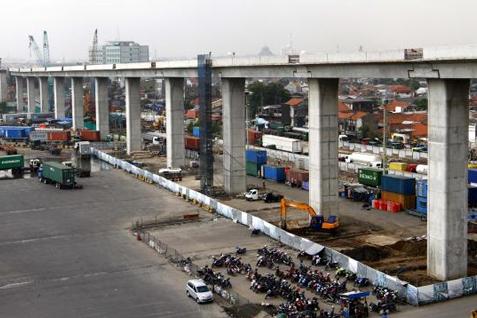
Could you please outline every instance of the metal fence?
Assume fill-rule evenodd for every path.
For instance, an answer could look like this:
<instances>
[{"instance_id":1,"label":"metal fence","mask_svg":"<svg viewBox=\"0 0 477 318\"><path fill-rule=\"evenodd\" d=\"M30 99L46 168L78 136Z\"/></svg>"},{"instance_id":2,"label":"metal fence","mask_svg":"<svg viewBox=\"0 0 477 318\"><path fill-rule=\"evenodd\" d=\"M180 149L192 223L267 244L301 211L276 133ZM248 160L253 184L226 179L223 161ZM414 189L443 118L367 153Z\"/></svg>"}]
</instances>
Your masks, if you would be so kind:
<instances>
[{"instance_id":1,"label":"metal fence","mask_svg":"<svg viewBox=\"0 0 477 318\"><path fill-rule=\"evenodd\" d=\"M170 262L176 266L181 270L196 278L200 278L199 271L200 267L191 260L183 255L177 250L159 239L154 235L147 231L142 230L136 226L134 234L135 236L140 238L143 242L153 249L159 254L165 257ZM232 305L240 305L250 303L250 301L232 290L225 289L215 285L216 286L211 286L214 293L218 295L227 302Z\"/></svg>"}]
</instances>

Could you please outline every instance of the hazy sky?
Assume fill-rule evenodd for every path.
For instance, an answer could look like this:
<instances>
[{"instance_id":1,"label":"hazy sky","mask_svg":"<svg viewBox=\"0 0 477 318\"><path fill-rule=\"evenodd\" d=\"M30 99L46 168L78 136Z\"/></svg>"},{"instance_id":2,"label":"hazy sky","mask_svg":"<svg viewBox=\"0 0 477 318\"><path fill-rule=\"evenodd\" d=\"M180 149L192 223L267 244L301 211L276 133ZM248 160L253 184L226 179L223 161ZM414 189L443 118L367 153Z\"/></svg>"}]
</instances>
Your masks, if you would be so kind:
<instances>
[{"instance_id":1,"label":"hazy sky","mask_svg":"<svg viewBox=\"0 0 477 318\"><path fill-rule=\"evenodd\" d=\"M357 51L361 44L365 50L374 50L411 47L476 44L477 38L474 34L477 1L473 0L257 0L129 0L2 0L0 4L0 57L28 59L30 55L27 35L32 34L41 46L42 30L48 30L50 45L50 54L52 61L78 59L87 59L87 51L92 41L94 29L98 27L99 41L116 40L132 40L150 46L150 57L188 57L211 51L218 56L234 50L238 55L255 54L266 44L276 54L292 39L295 48L309 52Z\"/></svg>"}]
</instances>

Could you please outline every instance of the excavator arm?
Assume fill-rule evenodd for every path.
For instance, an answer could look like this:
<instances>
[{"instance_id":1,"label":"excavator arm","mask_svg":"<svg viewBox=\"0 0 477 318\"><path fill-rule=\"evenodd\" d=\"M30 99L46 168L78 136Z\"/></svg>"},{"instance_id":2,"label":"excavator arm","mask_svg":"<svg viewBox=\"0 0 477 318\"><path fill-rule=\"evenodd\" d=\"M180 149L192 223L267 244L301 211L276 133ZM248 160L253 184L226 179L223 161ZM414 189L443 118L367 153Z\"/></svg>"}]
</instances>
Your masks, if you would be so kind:
<instances>
[{"instance_id":1,"label":"excavator arm","mask_svg":"<svg viewBox=\"0 0 477 318\"><path fill-rule=\"evenodd\" d=\"M312 219L316 223L318 215L312 207L305 203L287 199L282 198L280 202L280 224L281 228L286 229L287 219L287 208L290 207L298 209L302 211L306 211L308 213L310 221L310 225L312 223ZM339 226L339 219L335 216L330 216L329 220L325 222L323 218L322 218L318 221L322 229L327 230L336 230Z\"/></svg>"}]
</instances>

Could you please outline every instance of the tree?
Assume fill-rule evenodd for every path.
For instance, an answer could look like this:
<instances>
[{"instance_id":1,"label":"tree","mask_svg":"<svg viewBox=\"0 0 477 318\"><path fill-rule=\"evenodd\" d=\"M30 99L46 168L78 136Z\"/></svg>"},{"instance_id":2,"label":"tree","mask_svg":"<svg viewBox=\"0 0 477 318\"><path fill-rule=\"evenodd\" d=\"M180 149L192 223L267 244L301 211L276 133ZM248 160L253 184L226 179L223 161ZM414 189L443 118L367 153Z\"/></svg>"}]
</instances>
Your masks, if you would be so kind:
<instances>
[{"instance_id":1,"label":"tree","mask_svg":"<svg viewBox=\"0 0 477 318\"><path fill-rule=\"evenodd\" d=\"M427 98L422 98L424 99L419 99L415 100L414 104L416 105L416 109L419 110L427 110L428 102Z\"/></svg>"},{"instance_id":2,"label":"tree","mask_svg":"<svg viewBox=\"0 0 477 318\"><path fill-rule=\"evenodd\" d=\"M251 118L255 117L258 107L268 105L274 105L281 104L285 102L290 99L290 94L285 88L283 84L278 82L265 83L258 81L256 81L248 85L249 97L248 99L249 115Z\"/></svg>"}]
</instances>

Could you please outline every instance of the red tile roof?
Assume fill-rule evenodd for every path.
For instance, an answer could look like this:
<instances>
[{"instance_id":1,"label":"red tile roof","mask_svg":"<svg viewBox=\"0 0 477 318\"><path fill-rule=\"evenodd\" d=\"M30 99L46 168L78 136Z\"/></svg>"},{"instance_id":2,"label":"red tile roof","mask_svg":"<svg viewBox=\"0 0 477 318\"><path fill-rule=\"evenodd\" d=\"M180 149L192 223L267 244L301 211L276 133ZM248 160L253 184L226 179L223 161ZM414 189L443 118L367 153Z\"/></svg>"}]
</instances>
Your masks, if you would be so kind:
<instances>
[{"instance_id":1,"label":"red tile roof","mask_svg":"<svg viewBox=\"0 0 477 318\"><path fill-rule=\"evenodd\" d=\"M349 119L353 116L353 113L349 112L345 112L339 111L338 114L338 119L344 120Z\"/></svg>"},{"instance_id":2,"label":"red tile roof","mask_svg":"<svg viewBox=\"0 0 477 318\"><path fill-rule=\"evenodd\" d=\"M400 93L408 94L411 93L412 89L407 86L403 85L390 85L389 88L392 92L399 94Z\"/></svg>"},{"instance_id":3,"label":"red tile roof","mask_svg":"<svg viewBox=\"0 0 477 318\"><path fill-rule=\"evenodd\" d=\"M355 121L361 118L362 118L368 114L369 113L359 111L357 112L350 117L350 119Z\"/></svg>"},{"instance_id":4,"label":"red tile roof","mask_svg":"<svg viewBox=\"0 0 477 318\"><path fill-rule=\"evenodd\" d=\"M420 123L416 124L414 124L412 128L413 130L412 135L417 138L420 137L427 137L428 133L428 126Z\"/></svg>"},{"instance_id":5,"label":"red tile roof","mask_svg":"<svg viewBox=\"0 0 477 318\"><path fill-rule=\"evenodd\" d=\"M294 97L292 98L285 103L286 104L292 107L296 107L302 104L303 102L303 98L300 98Z\"/></svg>"},{"instance_id":6,"label":"red tile roof","mask_svg":"<svg viewBox=\"0 0 477 318\"><path fill-rule=\"evenodd\" d=\"M392 100L391 102L385 105L387 111L395 112L396 111L396 107L401 107L402 112L403 111L408 107L410 106L410 103L408 102L396 100Z\"/></svg>"},{"instance_id":7,"label":"red tile roof","mask_svg":"<svg viewBox=\"0 0 477 318\"><path fill-rule=\"evenodd\" d=\"M351 112L351 109L343 102L339 102L338 105L338 111L341 112Z\"/></svg>"}]
</instances>

